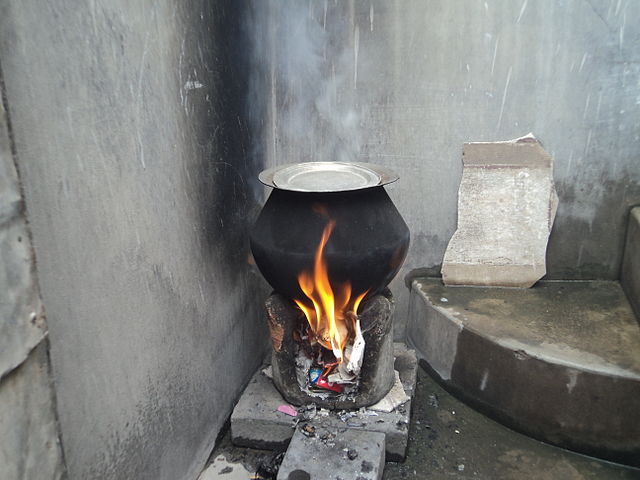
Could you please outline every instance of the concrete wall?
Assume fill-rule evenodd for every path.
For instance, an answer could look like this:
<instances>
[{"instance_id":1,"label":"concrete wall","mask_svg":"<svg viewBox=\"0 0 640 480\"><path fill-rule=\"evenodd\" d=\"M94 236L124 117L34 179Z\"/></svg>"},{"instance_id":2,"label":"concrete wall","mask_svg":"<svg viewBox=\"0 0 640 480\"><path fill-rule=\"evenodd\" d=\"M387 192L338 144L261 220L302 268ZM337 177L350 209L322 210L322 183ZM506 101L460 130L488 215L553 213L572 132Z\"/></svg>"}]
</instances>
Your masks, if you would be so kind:
<instances>
[{"instance_id":1,"label":"concrete wall","mask_svg":"<svg viewBox=\"0 0 640 480\"><path fill-rule=\"evenodd\" d=\"M462 142L506 140L533 132L555 158L555 178L560 204L547 255L549 278L618 278L629 206L640 203L640 49L640 3L632 0L591 1L435 0L374 1L305 2L300 11L317 28L304 36L291 27L291 17L301 13L272 0L267 8L271 24L264 37L272 52L257 51L271 66L271 77L264 77L263 91L272 92L267 104L269 122L264 131L264 151L270 165L305 160L329 160L340 157L320 147L343 135L357 139L354 159L378 163L395 169L402 177L389 191L412 231L412 245L405 267L392 285L398 301L398 322L402 325L409 295L400 278L413 269L422 267L438 274L446 245L456 226L456 204L462 164ZM288 116L305 125L315 145L309 146L308 138L290 131ZM287 59L295 58L306 41L310 45L297 63ZM314 87L314 79L328 83L325 89ZM330 99L329 113L323 108L325 95Z\"/></svg>"},{"instance_id":2,"label":"concrete wall","mask_svg":"<svg viewBox=\"0 0 640 480\"><path fill-rule=\"evenodd\" d=\"M388 189L413 232L413 241L407 264L393 283L401 337L408 299L401 276L421 266L437 272L455 223L463 141L504 140L533 131L554 156L560 207L548 252L550 278L618 277L627 207L640 202L639 61L640 4L631 0L542 2L417 0L321 2L283 1L252 2L246 17L243 2L93 0L88 2L0 1L0 55L18 162L24 184L50 332L51 354L65 454L71 478L194 478L239 391L260 358L266 337L258 306L268 289L248 263L247 229L264 196L254 177L265 165L315 159L342 158L376 162L396 169L403 179ZM19 331L12 356L18 359L42 338L37 332ZM254 49L243 40L251 35Z\"/></svg>"},{"instance_id":3,"label":"concrete wall","mask_svg":"<svg viewBox=\"0 0 640 480\"><path fill-rule=\"evenodd\" d=\"M638 322L640 323L640 206L632 209L629 216L623 263L621 270L621 284L637 317Z\"/></svg>"},{"instance_id":4,"label":"concrete wall","mask_svg":"<svg viewBox=\"0 0 640 480\"><path fill-rule=\"evenodd\" d=\"M243 385L262 358L267 337L259 309L267 287L248 263L247 228L264 194L254 180L262 165L250 155L250 135L242 116L246 74L241 57L241 2L171 1L44 1L0 1L0 52L18 162L22 175L50 332L51 354L62 436L70 479L194 479L206 460L217 435Z\"/></svg>"},{"instance_id":5,"label":"concrete wall","mask_svg":"<svg viewBox=\"0 0 640 480\"><path fill-rule=\"evenodd\" d=\"M0 477L4 480L49 480L61 478L64 472L47 351L47 326L36 277L34 259L17 172L15 167L10 136L10 123L4 107L4 102L0 102L0 443ZM2 85L2 71L0 67L0 88Z\"/></svg>"}]
</instances>

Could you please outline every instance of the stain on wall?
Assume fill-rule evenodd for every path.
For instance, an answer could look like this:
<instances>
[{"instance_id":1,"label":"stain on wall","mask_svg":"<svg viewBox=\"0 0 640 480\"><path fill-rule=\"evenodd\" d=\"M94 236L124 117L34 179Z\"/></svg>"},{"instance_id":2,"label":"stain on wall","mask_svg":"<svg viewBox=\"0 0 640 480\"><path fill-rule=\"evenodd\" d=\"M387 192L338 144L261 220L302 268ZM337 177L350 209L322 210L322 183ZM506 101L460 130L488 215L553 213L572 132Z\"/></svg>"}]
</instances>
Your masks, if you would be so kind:
<instances>
[{"instance_id":1,"label":"stain on wall","mask_svg":"<svg viewBox=\"0 0 640 480\"><path fill-rule=\"evenodd\" d=\"M560 203L547 254L548 278L618 278L626 220L630 206L640 203L640 100L639 91L640 3L629 0L598 2L571 0L564 2L540 2L496 0L453 2L443 0L417 1L350 1L342 2L299 2L296 10L283 9L281 1L260 2L266 14L256 17L258 24L267 23L258 52L272 74L262 77L261 91L270 92L265 104L267 113L262 144L269 165L308 160L334 160L339 157L320 149L310 150L304 135L292 136L286 118L311 118L303 124L316 144L336 142L328 136L346 132L356 138L355 158L394 168L402 179L387 189L412 230L412 244L404 269L391 286L398 303L396 319L401 336L409 297L401 278L415 267L438 271L448 242L456 227L457 195L462 166L461 155L463 142L508 140L533 132L555 159L555 177ZM322 105L323 93L304 87L314 80L292 68L307 64L287 61L303 48L317 56L319 82L327 84L334 116L352 112L355 123L351 129L321 129L328 114L307 97L310 91ZM303 42L286 28L292 16L301 16L316 27Z\"/></svg>"},{"instance_id":2,"label":"stain on wall","mask_svg":"<svg viewBox=\"0 0 640 480\"><path fill-rule=\"evenodd\" d=\"M75 2L3 2L0 6L0 51L20 170L22 174L50 332L51 355L65 455L71 478L195 479L238 395L265 354L267 338L260 302L268 293L266 284L249 262L247 231L262 201L263 191L256 180L262 161L253 154L244 103L248 86L243 36L244 2L94 1L79 5Z\"/></svg>"},{"instance_id":3,"label":"stain on wall","mask_svg":"<svg viewBox=\"0 0 640 480\"><path fill-rule=\"evenodd\" d=\"M24 201L21 194L18 173L15 167L11 136L10 120L6 111L2 71L0 67L0 436L2 443L0 450L0 477L4 480L50 480L62 478L64 471L50 370L47 346L47 326L35 271L35 263L28 226L24 214Z\"/></svg>"}]
</instances>

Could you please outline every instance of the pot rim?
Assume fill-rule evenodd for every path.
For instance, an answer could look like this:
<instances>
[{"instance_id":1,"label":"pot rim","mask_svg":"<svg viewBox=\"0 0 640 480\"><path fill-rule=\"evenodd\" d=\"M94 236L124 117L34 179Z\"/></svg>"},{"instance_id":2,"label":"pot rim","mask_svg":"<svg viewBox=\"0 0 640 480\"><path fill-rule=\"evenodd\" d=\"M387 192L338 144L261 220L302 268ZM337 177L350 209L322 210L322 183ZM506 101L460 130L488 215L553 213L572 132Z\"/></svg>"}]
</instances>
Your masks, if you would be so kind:
<instances>
[{"instance_id":1,"label":"pot rim","mask_svg":"<svg viewBox=\"0 0 640 480\"><path fill-rule=\"evenodd\" d=\"M262 171L258 177L261 183L269 187L280 190L311 193L321 193L351 191L367 189L386 185L396 181L400 178L394 171L376 164L357 162L336 162L303 162L283 164ZM318 172L331 173L332 168L337 173L350 173L361 180L360 183L340 187L324 184L311 187L307 181L304 185L300 184L296 185L295 180L296 175Z\"/></svg>"}]
</instances>

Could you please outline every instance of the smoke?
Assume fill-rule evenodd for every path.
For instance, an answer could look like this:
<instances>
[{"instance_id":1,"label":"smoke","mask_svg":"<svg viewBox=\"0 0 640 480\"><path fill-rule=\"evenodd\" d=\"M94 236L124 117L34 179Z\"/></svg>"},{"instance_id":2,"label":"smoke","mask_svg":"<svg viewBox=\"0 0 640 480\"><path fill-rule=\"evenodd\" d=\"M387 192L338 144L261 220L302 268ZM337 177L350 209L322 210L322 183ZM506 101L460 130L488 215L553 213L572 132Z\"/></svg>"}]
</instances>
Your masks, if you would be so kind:
<instances>
[{"instance_id":1,"label":"smoke","mask_svg":"<svg viewBox=\"0 0 640 480\"><path fill-rule=\"evenodd\" d=\"M250 38L252 67L251 71L249 113L255 125L262 133L262 142L257 146L267 158L267 164L292 163L302 161L357 161L360 150L362 109L358 106L357 85L359 29L354 20L353 3L306 0L265 0L254 3L249 13L245 31Z\"/></svg>"}]
</instances>

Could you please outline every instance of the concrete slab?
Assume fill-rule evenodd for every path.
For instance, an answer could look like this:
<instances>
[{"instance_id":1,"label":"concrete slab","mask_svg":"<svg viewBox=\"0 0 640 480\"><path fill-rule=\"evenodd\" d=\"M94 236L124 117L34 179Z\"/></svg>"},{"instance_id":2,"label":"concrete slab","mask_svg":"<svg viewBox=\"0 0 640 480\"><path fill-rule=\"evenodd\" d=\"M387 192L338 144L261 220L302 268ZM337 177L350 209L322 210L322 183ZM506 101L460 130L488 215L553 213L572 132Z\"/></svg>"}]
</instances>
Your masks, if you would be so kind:
<instances>
[{"instance_id":1,"label":"concrete slab","mask_svg":"<svg viewBox=\"0 0 640 480\"><path fill-rule=\"evenodd\" d=\"M442 389L443 388L420 367L414 398L406 459L402 463L386 462L383 480L440 480L444 479L461 480L477 479L596 480L638 480L640 470L579 454L532 439L488 418ZM265 478L274 478L272 472L277 470L279 453L275 452L238 447L232 444L229 430L217 444L211 460L224 456L229 463L239 463L254 476L259 475Z\"/></svg>"},{"instance_id":2,"label":"concrete slab","mask_svg":"<svg viewBox=\"0 0 640 480\"><path fill-rule=\"evenodd\" d=\"M636 315L640 321L640 206L632 209L629 216L628 230L621 271L621 284Z\"/></svg>"},{"instance_id":3,"label":"concrete slab","mask_svg":"<svg viewBox=\"0 0 640 480\"><path fill-rule=\"evenodd\" d=\"M530 133L524 137L510 141L485 143L465 143L463 153L463 173L458 196L458 226L445 251L442 269L444 283L450 285L485 285L519 287L529 287L546 274L546 263L545 258L547 243L556 212L558 200L553 181L553 159Z\"/></svg>"},{"instance_id":4,"label":"concrete slab","mask_svg":"<svg viewBox=\"0 0 640 480\"><path fill-rule=\"evenodd\" d=\"M296 431L278 472L277 480L378 480L382 478L385 461L385 435L377 432L361 431L345 428L338 431L331 428L316 427L311 430L301 425Z\"/></svg>"},{"instance_id":5,"label":"concrete slab","mask_svg":"<svg viewBox=\"0 0 640 480\"><path fill-rule=\"evenodd\" d=\"M542 282L530 290L469 287L445 287L439 279L422 278L413 280L409 324L409 339L434 374L452 391L514 428L540 439L568 448L620 462L640 463L640 412L636 399L640 397L640 327L618 282Z\"/></svg>"},{"instance_id":6,"label":"concrete slab","mask_svg":"<svg viewBox=\"0 0 640 480\"><path fill-rule=\"evenodd\" d=\"M296 425L301 421L301 416L292 417L277 410L285 402L268 377L259 369L248 385L233 411L231 418L231 432L233 443L239 446L268 449L282 449L286 447L293 436ZM411 408L411 400L391 412L374 412L364 409L349 412L343 411L331 412L327 410L317 412L312 420L314 427L340 429L346 428L378 432L385 435L386 455L388 460L399 461L404 458L406 451ZM407 396L412 397L415 388L417 365L416 353L402 344L395 344L395 367L398 371Z\"/></svg>"}]
</instances>

